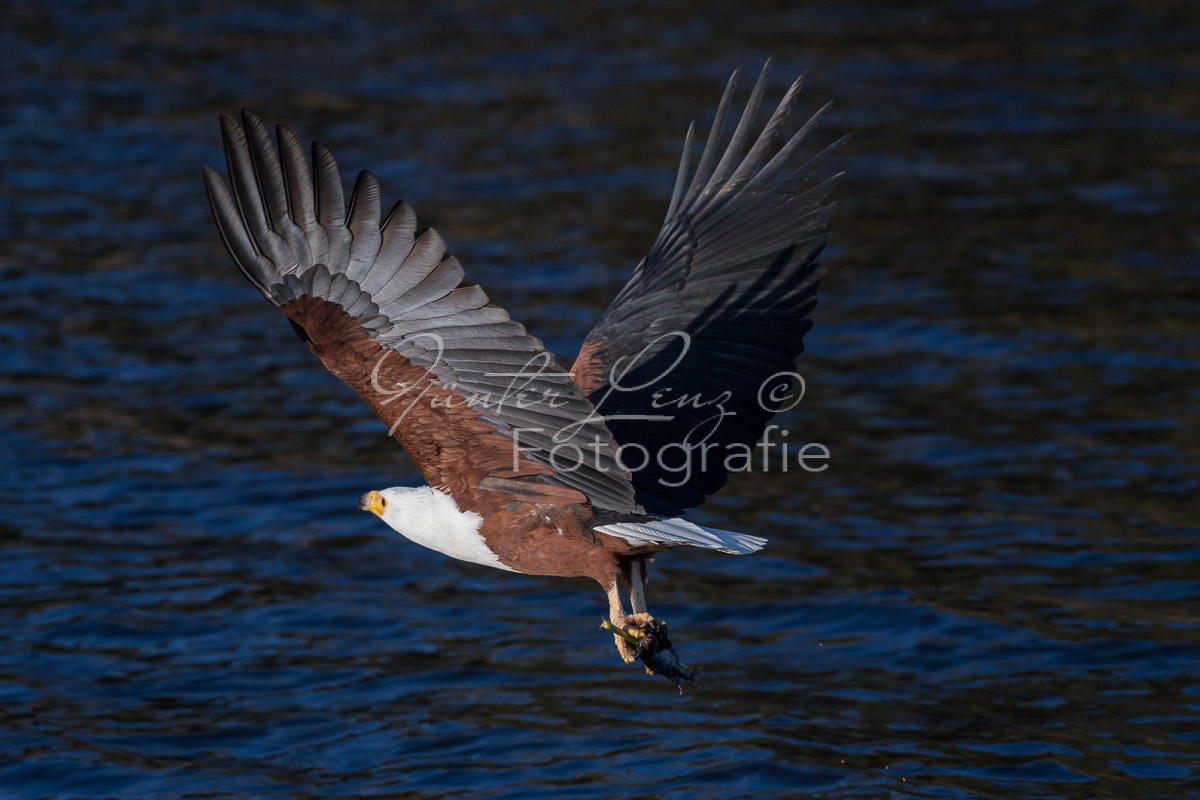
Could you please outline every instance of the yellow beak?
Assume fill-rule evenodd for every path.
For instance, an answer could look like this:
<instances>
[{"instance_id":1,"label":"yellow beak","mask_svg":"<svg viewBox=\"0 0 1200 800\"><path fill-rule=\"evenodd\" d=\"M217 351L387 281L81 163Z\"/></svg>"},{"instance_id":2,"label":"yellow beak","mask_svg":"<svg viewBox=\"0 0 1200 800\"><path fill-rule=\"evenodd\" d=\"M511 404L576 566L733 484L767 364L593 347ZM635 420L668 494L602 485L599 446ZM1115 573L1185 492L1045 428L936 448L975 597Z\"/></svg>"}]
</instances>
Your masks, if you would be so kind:
<instances>
[{"instance_id":1,"label":"yellow beak","mask_svg":"<svg viewBox=\"0 0 1200 800\"><path fill-rule=\"evenodd\" d=\"M361 496L357 507L361 511L370 511L376 515L381 517L384 512L384 500L378 491L371 491Z\"/></svg>"}]
</instances>

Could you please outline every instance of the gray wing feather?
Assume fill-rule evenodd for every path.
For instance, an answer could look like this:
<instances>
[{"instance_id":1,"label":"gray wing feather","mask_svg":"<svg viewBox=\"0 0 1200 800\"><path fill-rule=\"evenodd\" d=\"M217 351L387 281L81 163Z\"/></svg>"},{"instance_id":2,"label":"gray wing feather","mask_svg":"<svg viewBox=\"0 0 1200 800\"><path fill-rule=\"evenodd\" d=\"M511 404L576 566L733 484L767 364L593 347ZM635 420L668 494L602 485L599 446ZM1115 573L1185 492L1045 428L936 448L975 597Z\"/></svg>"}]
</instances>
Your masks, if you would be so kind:
<instances>
[{"instance_id":1,"label":"gray wing feather","mask_svg":"<svg viewBox=\"0 0 1200 800\"><path fill-rule=\"evenodd\" d=\"M720 101L703 151L691 184L684 198L683 206L686 210L695 202L706 183L722 136L735 89L741 72L740 67L731 75Z\"/></svg>"},{"instance_id":2,"label":"gray wing feather","mask_svg":"<svg viewBox=\"0 0 1200 800\"><path fill-rule=\"evenodd\" d=\"M416 240L417 220L415 212L407 202L401 200L393 208L383 226L381 243L378 259L381 271L394 268L391 276L380 285L384 287L380 296L380 302L385 304L396 298L419 279L409 277L410 270L405 270L404 279L398 279L395 274L410 256Z\"/></svg>"},{"instance_id":3,"label":"gray wing feather","mask_svg":"<svg viewBox=\"0 0 1200 800\"><path fill-rule=\"evenodd\" d=\"M333 153L321 143L313 142L313 163L318 204L318 218L327 235L327 246L325 260L316 263L341 265L347 261L351 242L351 234L345 223L346 213L343 185L339 169Z\"/></svg>"},{"instance_id":4,"label":"gray wing feather","mask_svg":"<svg viewBox=\"0 0 1200 800\"><path fill-rule=\"evenodd\" d=\"M428 278L442 261L445 253L445 243L435 229L427 229L409 245L403 259L399 260L396 264L379 263L363 284L377 294L380 303L389 304L397 301Z\"/></svg>"},{"instance_id":5,"label":"gray wing feather","mask_svg":"<svg viewBox=\"0 0 1200 800\"><path fill-rule=\"evenodd\" d=\"M350 211L347 218L347 225L351 234L351 244L349 262L345 273L348 279L358 281L376 264L382 241L382 234L380 229L381 207L381 191L377 178L364 169L359 175L352 195Z\"/></svg>"},{"instance_id":6,"label":"gray wing feather","mask_svg":"<svg viewBox=\"0 0 1200 800\"><path fill-rule=\"evenodd\" d=\"M676 181L665 220L670 220L675 214L684 191L690 162L695 130L695 124L693 121L689 126L685 139Z\"/></svg>"},{"instance_id":7,"label":"gray wing feather","mask_svg":"<svg viewBox=\"0 0 1200 800\"><path fill-rule=\"evenodd\" d=\"M265 295L269 295L269 287L279 279L280 275L273 262L260 254L246 228L246 224L225 182L210 168L204 166L204 178L210 203L218 229L227 248L241 268L246 277Z\"/></svg>"}]
</instances>

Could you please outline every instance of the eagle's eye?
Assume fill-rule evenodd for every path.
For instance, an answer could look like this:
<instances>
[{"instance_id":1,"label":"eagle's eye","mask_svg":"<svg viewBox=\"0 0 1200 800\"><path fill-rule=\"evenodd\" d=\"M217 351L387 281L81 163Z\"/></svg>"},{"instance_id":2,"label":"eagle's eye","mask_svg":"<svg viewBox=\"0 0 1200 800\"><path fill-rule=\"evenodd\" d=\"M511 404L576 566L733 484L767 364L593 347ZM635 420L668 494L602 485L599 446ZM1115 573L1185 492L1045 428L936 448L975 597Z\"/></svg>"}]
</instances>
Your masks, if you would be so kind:
<instances>
[{"instance_id":1,"label":"eagle's eye","mask_svg":"<svg viewBox=\"0 0 1200 800\"><path fill-rule=\"evenodd\" d=\"M379 497L380 509L386 509L387 505L387 501L385 497L381 496Z\"/></svg>"}]
</instances>

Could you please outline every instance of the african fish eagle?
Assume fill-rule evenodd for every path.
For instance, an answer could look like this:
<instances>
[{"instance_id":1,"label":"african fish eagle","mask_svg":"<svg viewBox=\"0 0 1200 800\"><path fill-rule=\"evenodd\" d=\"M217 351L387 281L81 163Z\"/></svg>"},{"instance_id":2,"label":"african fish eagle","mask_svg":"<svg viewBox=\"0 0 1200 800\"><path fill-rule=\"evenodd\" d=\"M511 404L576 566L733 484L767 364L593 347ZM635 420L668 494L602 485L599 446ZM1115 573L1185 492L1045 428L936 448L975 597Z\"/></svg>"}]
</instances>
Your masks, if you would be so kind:
<instances>
[{"instance_id":1,"label":"african fish eagle","mask_svg":"<svg viewBox=\"0 0 1200 800\"><path fill-rule=\"evenodd\" d=\"M280 310L324 366L358 393L389 429L429 485L367 492L359 503L409 540L459 559L526 574L594 578L608 594L609 619L605 621L626 664L635 661L677 683L694 681L694 671L677 661L662 622L648 614L644 593L646 565L656 553L684 545L746 555L763 547L761 537L699 527L679 516L725 484L729 459L700 457L683 476L674 462L755 444L783 400L762 387L793 370L825 270L817 264L835 204L824 201L840 176L809 186L814 170L846 140L840 140L801 164L795 154L830 106L823 107L780 147L774 145L801 89L799 77L751 142L771 62L766 62L729 142L721 147L738 71L729 79L697 167L689 178L694 127L689 128L666 219L652 248L589 333L570 372L560 367L542 345L470 280L433 228L419 228L414 210L402 200L381 220L381 186L370 172L359 173L347 212L339 169L329 148L314 142L310 163L295 132L279 125L276 145L258 115L244 110L241 124L224 114L221 123L230 182L205 166L206 190L224 243L243 274ZM691 398L664 407L663 397Z\"/></svg>"}]
</instances>

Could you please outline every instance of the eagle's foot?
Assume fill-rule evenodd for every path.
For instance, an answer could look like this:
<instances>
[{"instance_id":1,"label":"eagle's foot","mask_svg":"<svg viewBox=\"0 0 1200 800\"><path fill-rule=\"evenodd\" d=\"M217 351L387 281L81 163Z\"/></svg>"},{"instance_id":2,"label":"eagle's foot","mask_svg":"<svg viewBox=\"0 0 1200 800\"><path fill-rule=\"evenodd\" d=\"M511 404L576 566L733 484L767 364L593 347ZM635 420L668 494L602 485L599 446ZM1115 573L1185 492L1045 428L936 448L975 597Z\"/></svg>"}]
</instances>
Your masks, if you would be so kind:
<instances>
[{"instance_id":1,"label":"eagle's foot","mask_svg":"<svg viewBox=\"0 0 1200 800\"><path fill-rule=\"evenodd\" d=\"M700 671L681 662L668 637L666 623L645 613L624 616L620 625L605 620L601 627L612 632L619 652L625 663L632 663L640 658L647 674L661 675L674 683L682 693L682 684L699 686L697 677Z\"/></svg>"},{"instance_id":2,"label":"eagle's foot","mask_svg":"<svg viewBox=\"0 0 1200 800\"><path fill-rule=\"evenodd\" d=\"M640 659L648 674L664 676L682 690L682 683L698 686L696 679L700 669L693 669L680 661L668 637L666 623L647 612L643 588L643 566L640 559L634 559L630 564L630 600L633 613L626 613L619 592L619 575L615 574L607 590L609 603L609 620L602 621L601 627L613 633L616 646L624 662L629 664Z\"/></svg>"},{"instance_id":3,"label":"eagle's foot","mask_svg":"<svg viewBox=\"0 0 1200 800\"><path fill-rule=\"evenodd\" d=\"M652 624L653 619L648 613L627 615L623 614L614 614L615 619L602 621L601 628L609 631L614 634L614 640L619 654L625 663L632 663L639 658L638 649L641 640L645 635L645 629Z\"/></svg>"}]
</instances>

